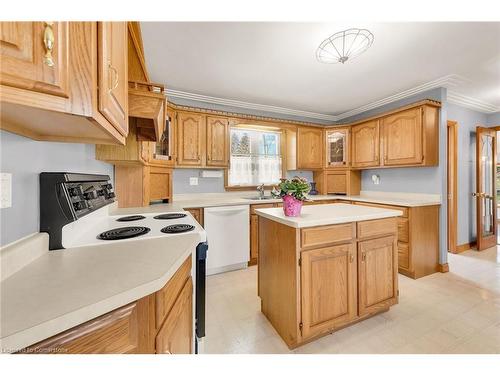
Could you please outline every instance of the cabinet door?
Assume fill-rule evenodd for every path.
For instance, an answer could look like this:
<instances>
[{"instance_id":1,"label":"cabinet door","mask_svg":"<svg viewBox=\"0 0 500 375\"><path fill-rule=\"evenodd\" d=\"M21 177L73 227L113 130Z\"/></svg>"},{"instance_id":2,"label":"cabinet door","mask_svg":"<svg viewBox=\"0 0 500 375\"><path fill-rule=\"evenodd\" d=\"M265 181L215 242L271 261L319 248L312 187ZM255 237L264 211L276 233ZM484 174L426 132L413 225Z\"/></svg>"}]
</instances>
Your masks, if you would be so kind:
<instances>
[{"instance_id":1,"label":"cabinet door","mask_svg":"<svg viewBox=\"0 0 500 375\"><path fill-rule=\"evenodd\" d=\"M422 114L422 107L411 109L386 117L382 121L383 147L383 164L388 166L393 165L400 165L421 164L423 161L423 137Z\"/></svg>"},{"instance_id":2,"label":"cabinet door","mask_svg":"<svg viewBox=\"0 0 500 375\"><path fill-rule=\"evenodd\" d=\"M371 167L380 165L379 150L379 120L374 120L354 126L352 128L352 167Z\"/></svg>"},{"instance_id":3,"label":"cabinet door","mask_svg":"<svg viewBox=\"0 0 500 375\"><path fill-rule=\"evenodd\" d=\"M204 225L203 214L203 208L191 208L189 209L185 209L186 212L187 210L202 227Z\"/></svg>"},{"instance_id":4,"label":"cabinet door","mask_svg":"<svg viewBox=\"0 0 500 375\"><path fill-rule=\"evenodd\" d=\"M229 163L229 122L227 118L207 117L207 160L206 164L209 166L228 167Z\"/></svg>"},{"instance_id":5,"label":"cabinet door","mask_svg":"<svg viewBox=\"0 0 500 375\"><path fill-rule=\"evenodd\" d=\"M359 296L359 315L361 316L385 309L396 303L397 297L397 260L398 254L395 236L386 236L386 237L359 242L358 254Z\"/></svg>"},{"instance_id":6,"label":"cabinet door","mask_svg":"<svg viewBox=\"0 0 500 375\"><path fill-rule=\"evenodd\" d=\"M327 173L326 177L327 193L330 194L347 194L347 173L345 172L333 173L329 172L331 173Z\"/></svg>"},{"instance_id":7,"label":"cabinet door","mask_svg":"<svg viewBox=\"0 0 500 375\"><path fill-rule=\"evenodd\" d=\"M1 60L0 69L0 83L4 85L68 98L68 68L69 64L68 45L69 39L67 22L0 22L0 56Z\"/></svg>"},{"instance_id":8,"label":"cabinet door","mask_svg":"<svg viewBox=\"0 0 500 375\"><path fill-rule=\"evenodd\" d=\"M172 170L170 169L151 166L149 174L149 182L150 186L149 191L150 195L149 200L150 201L166 200L171 198L172 184Z\"/></svg>"},{"instance_id":9,"label":"cabinet door","mask_svg":"<svg viewBox=\"0 0 500 375\"><path fill-rule=\"evenodd\" d=\"M150 295L139 300L66 331L28 348L25 353L70 354L114 354L137 353L154 353L153 341L154 337L150 337L150 330L154 323L150 310L154 304L154 300Z\"/></svg>"},{"instance_id":10,"label":"cabinet door","mask_svg":"<svg viewBox=\"0 0 500 375\"><path fill-rule=\"evenodd\" d=\"M256 264L258 259L258 243L259 235L258 230L259 232L258 219L258 215L251 215L250 218L250 262L248 263L255 264Z\"/></svg>"},{"instance_id":11,"label":"cabinet door","mask_svg":"<svg viewBox=\"0 0 500 375\"><path fill-rule=\"evenodd\" d=\"M99 110L106 118L121 134L126 136L128 133L128 101L127 48L127 22L100 22L98 25L98 69L99 103Z\"/></svg>"},{"instance_id":12,"label":"cabinet door","mask_svg":"<svg viewBox=\"0 0 500 375\"><path fill-rule=\"evenodd\" d=\"M301 282L302 316L302 333L304 338L316 335L330 330L355 318L357 313L356 304L356 252L354 244L344 244L335 246L313 250L303 251L301 255Z\"/></svg>"},{"instance_id":13,"label":"cabinet door","mask_svg":"<svg viewBox=\"0 0 500 375\"><path fill-rule=\"evenodd\" d=\"M185 166L203 166L202 156L204 149L203 145L205 132L204 131L205 120L203 116L193 113L179 112L177 116L177 134L178 138L177 157L177 164Z\"/></svg>"},{"instance_id":14,"label":"cabinet door","mask_svg":"<svg viewBox=\"0 0 500 375\"><path fill-rule=\"evenodd\" d=\"M326 131L325 135L326 145L326 168L345 168L349 166L349 129L337 129Z\"/></svg>"},{"instance_id":15,"label":"cabinet door","mask_svg":"<svg viewBox=\"0 0 500 375\"><path fill-rule=\"evenodd\" d=\"M299 127L297 133L297 169L305 169L307 168L318 169L322 168L323 162L322 164L323 134L323 129L304 127Z\"/></svg>"},{"instance_id":16,"label":"cabinet door","mask_svg":"<svg viewBox=\"0 0 500 375\"><path fill-rule=\"evenodd\" d=\"M193 334L193 317L192 300L193 288L191 276L186 283L172 308L166 318L156 337L156 354L188 354L192 353Z\"/></svg>"}]
</instances>

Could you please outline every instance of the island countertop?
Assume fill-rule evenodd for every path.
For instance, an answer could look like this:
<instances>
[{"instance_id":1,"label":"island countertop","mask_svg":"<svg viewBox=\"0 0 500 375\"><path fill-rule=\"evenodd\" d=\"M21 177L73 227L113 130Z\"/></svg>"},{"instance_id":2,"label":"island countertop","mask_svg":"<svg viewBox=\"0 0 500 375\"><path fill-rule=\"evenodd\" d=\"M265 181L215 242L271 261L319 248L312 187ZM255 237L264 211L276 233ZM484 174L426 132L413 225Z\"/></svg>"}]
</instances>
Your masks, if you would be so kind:
<instances>
[{"instance_id":1,"label":"island countertop","mask_svg":"<svg viewBox=\"0 0 500 375\"><path fill-rule=\"evenodd\" d=\"M388 209L354 205L341 203L336 203L332 204L316 205L303 206L300 217L288 217L284 215L283 208L275 208L255 209L256 214L266 218L294 228L304 228L318 226L379 219L402 216L402 212L397 210Z\"/></svg>"}]
</instances>

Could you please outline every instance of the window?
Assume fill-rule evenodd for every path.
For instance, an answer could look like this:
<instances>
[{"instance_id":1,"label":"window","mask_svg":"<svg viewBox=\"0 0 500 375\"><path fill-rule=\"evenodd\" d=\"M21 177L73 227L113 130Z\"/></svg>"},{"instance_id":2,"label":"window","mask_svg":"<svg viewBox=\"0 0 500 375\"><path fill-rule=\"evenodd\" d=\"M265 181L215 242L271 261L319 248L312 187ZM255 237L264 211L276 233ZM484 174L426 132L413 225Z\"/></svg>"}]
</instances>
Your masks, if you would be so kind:
<instances>
[{"instance_id":1,"label":"window","mask_svg":"<svg viewBox=\"0 0 500 375\"><path fill-rule=\"evenodd\" d=\"M266 130L258 130L247 128L235 127L230 130L231 144L230 169L228 173L228 186L254 186L262 184L277 184L282 176L281 134L281 132Z\"/></svg>"}]
</instances>

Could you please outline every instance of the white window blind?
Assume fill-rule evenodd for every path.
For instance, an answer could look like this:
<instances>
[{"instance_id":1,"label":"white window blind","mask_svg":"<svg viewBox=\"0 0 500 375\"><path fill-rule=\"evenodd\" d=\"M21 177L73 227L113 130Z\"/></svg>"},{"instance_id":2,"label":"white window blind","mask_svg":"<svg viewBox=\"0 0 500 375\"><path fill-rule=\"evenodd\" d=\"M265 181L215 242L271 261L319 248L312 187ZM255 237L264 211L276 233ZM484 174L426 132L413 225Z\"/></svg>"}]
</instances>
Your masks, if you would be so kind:
<instances>
[{"instance_id":1,"label":"white window blind","mask_svg":"<svg viewBox=\"0 0 500 375\"><path fill-rule=\"evenodd\" d=\"M262 184L277 184L282 175L281 137L281 132L240 128L231 128L231 145L230 168L228 174L228 186L254 186Z\"/></svg>"}]
</instances>

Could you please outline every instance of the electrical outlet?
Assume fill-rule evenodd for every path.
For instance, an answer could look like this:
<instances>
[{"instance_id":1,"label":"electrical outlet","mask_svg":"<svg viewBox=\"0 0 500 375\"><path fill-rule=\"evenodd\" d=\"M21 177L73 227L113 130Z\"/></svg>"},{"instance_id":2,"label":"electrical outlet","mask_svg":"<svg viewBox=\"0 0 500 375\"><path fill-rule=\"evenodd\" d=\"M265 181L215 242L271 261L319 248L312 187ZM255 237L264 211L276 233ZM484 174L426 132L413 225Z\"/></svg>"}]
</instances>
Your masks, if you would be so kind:
<instances>
[{"instance_id":1,"label":"electrical outlet","mask_svg":"<svg viewBox=\"0 0 500 375\"><path fill-rule=\"evenodd\" d=\"M0 173L0 208L8 208L12 206L12 174L8 173Z\"/></svg>"},{"instance_id":2,"label":"electrical outlet","mask_svg":"<svg viewBox=\"0 0 500 375\"><path fill-rule=\"evenodd\" d=\"M198 177L190 177L189 180L189 184L192 186L197 186L198 184Z\"/></svg>"}]
</instances>

